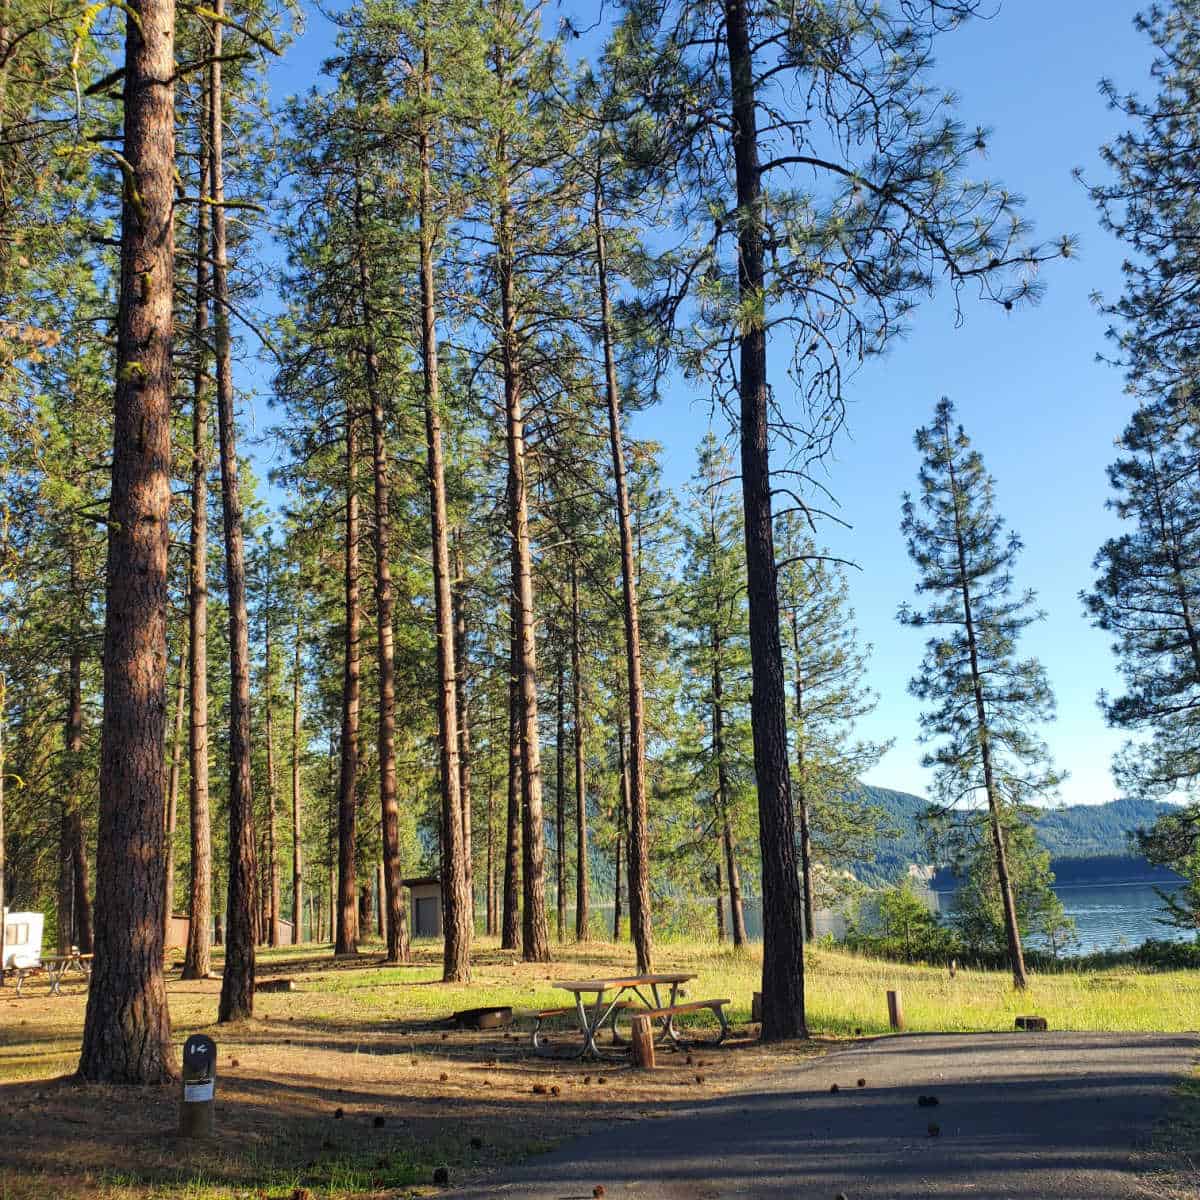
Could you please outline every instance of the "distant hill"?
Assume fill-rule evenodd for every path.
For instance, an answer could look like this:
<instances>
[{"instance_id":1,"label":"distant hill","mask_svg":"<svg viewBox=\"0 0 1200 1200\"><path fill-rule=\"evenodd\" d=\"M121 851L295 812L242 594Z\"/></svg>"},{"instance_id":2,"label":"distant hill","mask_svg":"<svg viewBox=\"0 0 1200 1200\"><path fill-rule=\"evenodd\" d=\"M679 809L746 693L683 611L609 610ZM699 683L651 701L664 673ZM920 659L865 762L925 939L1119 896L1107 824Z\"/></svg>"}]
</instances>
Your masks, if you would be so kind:
<instances>
[{"instance_id":1,"label":"distant hill","mask_svg":"<svg viewBox=\"0 0 1200 1200\"><path fill-rule=\"evenodd\" d=\"M1148 801L1123 799L1097 805L1076 805L1047 809L1036 819L1038 838L1056 861L1056 871L1061 878L1159 878L1160 873L1135 856L1128 837L1133 830L1151 825L1169 805ZM857 795L885 811L900 834L882 846L875 862L856 864L851 868L862 881L875 884L902 877L910 863L932 866L918 822L928 803L924 798L910 793L863 784ZM1079 860L1095 860L1089 866Z\"/></svg>"}]
</instances>

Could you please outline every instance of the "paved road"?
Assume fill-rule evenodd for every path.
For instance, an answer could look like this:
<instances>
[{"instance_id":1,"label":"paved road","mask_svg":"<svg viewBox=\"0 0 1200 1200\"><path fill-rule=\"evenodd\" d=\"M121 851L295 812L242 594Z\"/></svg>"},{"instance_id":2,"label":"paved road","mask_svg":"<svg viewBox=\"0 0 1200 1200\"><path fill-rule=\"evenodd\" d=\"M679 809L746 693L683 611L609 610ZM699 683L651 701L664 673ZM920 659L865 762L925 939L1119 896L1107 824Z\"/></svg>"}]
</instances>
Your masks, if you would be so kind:
<instances>
[{"instance_id":1,"label":"paved road","mask_svg":"<svg viewBox=\"0 0 1200 1200\"><path fill-rule=\"evenodd\" d=\"M515 1174L454 1195L469 1200L590 1200L595 1185L604 1185L606 1200L726 1200L733 1197L762 1197L768 1200L865 1200L970 1197L974 1200L1111 1200L1144 1196L1132 1158L1166 1107L1172 1086L1200 1053L1197 1035L1049 1034L906 1036L875 1041L776 1076L769 1090L708 1101L680 1115L611 1126L527 1162ZM917 1095L933 1093L940 1101L936 1108L917 1107ZM931 1120L940 1130L930 1137Z\"/></svg>"}]
</instances>

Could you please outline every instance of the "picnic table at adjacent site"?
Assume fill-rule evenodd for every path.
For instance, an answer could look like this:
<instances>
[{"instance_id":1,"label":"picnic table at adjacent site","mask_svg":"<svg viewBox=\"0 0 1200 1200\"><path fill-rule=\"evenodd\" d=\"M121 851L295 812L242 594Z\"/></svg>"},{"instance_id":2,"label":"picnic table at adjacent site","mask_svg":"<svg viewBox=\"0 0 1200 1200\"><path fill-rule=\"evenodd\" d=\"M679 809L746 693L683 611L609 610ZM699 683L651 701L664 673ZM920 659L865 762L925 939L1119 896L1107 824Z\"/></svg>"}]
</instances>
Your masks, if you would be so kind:
<instances>
[{"instance_id":1,"label":"picnic table at adjacent site","mask_svg":"<svg viewBox=\"0 0 1200 1200\"><path fill-rule=\"evenodd\" d=\"M44 972L49 983L50 994L59 996L62 982L68 973L75 972L86 978L90 978L93 955L73 951L64 955L40 956L36 959L23 959L16 957L10 959L8 970L17 974L16 996L22 995L22 987L27 977Z\"/></svg>"},{"instance_id":2,"label":"picnic table at adjacent site","mask_svg":"<svg viewBox=\"0 0 1200 1200\"><path fill-rule=\"evenodd\" d=\"M574 994L574 1005L536 1012L532 1038L534 1049L540 1048L544 1021L574 1014L582 1040L579 1056L601 1056L602 1052L596 1040L606 1024L612 1029L614 1043L619 1045L623 1042L616 1030L616 1019L622 1015L646 1017L659 1025L661 1035L677 1046L682 1042L673 1021L679 1013L709 1009L719 1018L721 1029L716 1043L722 1042L730 1030L723 1008L730 1000L722 999L680 1002L680 987L697 977L687 973L659 973L642 975L610 976L587 980L556 980L554 986ZM661 989L670 990L667 1003L663 1003ZM590 1005L584 1001L587 996L595 997Z\"/></svg>"}]
</instances>

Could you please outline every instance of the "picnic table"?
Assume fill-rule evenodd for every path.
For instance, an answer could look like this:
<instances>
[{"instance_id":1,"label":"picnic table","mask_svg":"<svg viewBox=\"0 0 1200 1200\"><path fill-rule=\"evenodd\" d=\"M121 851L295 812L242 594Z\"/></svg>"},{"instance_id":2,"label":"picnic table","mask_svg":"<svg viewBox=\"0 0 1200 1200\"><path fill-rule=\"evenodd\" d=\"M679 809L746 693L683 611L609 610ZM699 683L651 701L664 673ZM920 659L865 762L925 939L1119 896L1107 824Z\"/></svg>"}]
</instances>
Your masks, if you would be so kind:
<instances>
[{"instance_id":1,"label":"picnic table","mask_svg":"<svg viewBox=\"0 0 1200 1200\"><path fill-rule=\"evenodd\" d=\"M585 980L555 980L555 986L574 995L574 1005L537 1012L532 1036L533 1047L539 1050L544 1020L574 1014L582 1040L579 1056L603 1056L596 1039L607 1023L612 1029L614 1043L621 1044L622 1040L616 1030L616 1019L623 1014L650 1017L659 1024L661 1035L677 1046L681 1040L674 1025L674 1017L681 1012L710 1008L721 1021L720 1041L727 1035L728 1026L723 1007L729 1000L710 1000L679 1003L679 988L696 976L685 973L659 973L653 974L614 976ZM669 998L664 1005L661 989L669 988ZM589 1007L585 1000L587 996L595 997Z\"/></svg>"},{"instance_id":2,"label":"picnic table","mask_svg":"<svg viewBox=\"0 0 1200 1200\"><path fill-rule=\"evenodd\" d=\"M49 984L50 994L61 995L61 985L67 973L76 972L86 978L90 978L93 955L73 951L64 955L43 956L35 960L28 960L15 957L9 961L9 969L17 974L16 996L21 996L24 982L28 976L45 972Z\"/></svg>"}]
</instances>

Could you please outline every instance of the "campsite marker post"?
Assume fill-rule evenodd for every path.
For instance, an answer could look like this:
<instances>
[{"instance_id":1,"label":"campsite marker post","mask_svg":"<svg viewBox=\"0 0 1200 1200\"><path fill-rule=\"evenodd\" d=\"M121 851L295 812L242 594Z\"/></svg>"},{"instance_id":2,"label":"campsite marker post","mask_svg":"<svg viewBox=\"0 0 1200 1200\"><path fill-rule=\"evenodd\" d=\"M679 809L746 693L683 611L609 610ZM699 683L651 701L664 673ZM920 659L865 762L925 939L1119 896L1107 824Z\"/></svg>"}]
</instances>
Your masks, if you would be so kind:
<instances>
[{"instance_id":1,"label":"campsite marker post","mask_svg":"<svg viewBox=\"0 0 1200 1200\"><path fill-rule=\"evenodd\" d=\"M191 1035L185 1042L182 1059L182 1091L179 1132L182 1137L203 1138L212 1137L215 1081L216 1045L212 1039L204 1035Z\"/></svg>"}]
</instances>

